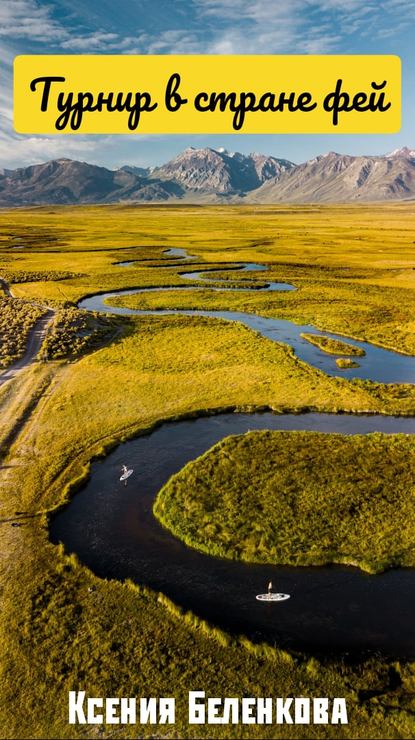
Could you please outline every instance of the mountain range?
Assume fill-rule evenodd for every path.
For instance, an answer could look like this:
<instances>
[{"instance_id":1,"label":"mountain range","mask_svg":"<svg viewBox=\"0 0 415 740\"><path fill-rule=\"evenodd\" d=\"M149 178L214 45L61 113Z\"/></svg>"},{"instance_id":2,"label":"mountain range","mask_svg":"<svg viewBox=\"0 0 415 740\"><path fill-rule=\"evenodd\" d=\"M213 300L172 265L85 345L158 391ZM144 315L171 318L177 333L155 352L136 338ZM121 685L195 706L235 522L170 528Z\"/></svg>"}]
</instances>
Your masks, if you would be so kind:
<instances>
[{"instance_id":1,"label":"mountain range","mask_svg":"<svg viewBox=\"0 0 415 740\"><path fill-rule=\"evenodd\" d=\"M257 204L320 202L378 201L415 198L415 150L405 147L381 156L352 156L330 152L298 165L288 160L256 153L246 155L219 149L190 147L162 166L149 168L126 165L116 170L64 158L12 170L0 169L0 206L9 207L42 204L81 204L129 202L257 203Z\"/></svg>"}]
</instances>

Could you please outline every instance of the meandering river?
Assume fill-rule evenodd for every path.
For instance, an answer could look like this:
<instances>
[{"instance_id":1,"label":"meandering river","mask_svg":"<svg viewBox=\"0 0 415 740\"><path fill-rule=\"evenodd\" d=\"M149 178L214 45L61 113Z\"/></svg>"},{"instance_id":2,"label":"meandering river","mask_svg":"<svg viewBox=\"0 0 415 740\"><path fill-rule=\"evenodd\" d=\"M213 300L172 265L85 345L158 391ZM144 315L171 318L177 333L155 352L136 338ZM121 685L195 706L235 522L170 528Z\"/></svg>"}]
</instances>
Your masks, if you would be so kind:
<instances>
[{"instance_id":1,"label":"meandering river","mask_svg":"<svg viewBox=\"0 0 415 740\"><path fill-rule=\"evenodd\" d=\"M153 515L152 507L156 494L172 475L226 436L256 429L309 430L347 434L368 433L373 431L415 433L415 418L324 414L284 415L230 413L164 424L151 433L120 445L104 459L93 463L89 480L52 522L51 535L54 542L62 542L99 576L132 580L165 593L176 603L230 632L243 633L255 640L266 640L281 646L320 653L362 653L375 650L394 657L415 657L415 569L392 570L377 576L369 576L354 568L340 567L289 568L247 564L208 556L186 546L160 525ZM278 604L265 604L256 601L255 596L265 590L270 579L276 590L291 593L291 600ZM119 482L120 468L125 463L135 469L126 488Z\"/></svg>"},{"instance_id":2,"label":"meandering river","mask_svg":"<svg viewBox=\"0 0 415 740\"><path fill-rule=\"evenodd\" d=\"M344 434L364 434L372 432L415 434L415 418L374 415L322 414L223 413L218 415L162 424L150 433L120 445L103 460L93 462L89 481L55 517L51 524L51 537L54 542L62 542L99 576L121 579L128 578L162 592L182 607L233 633L242 633L257 641L265 640L283 647L320 654L349 655L356 657L375 652L396 658L415 658L415 569L395 569L378 576L368 576L357 569L339 566L300 568L248 564L208 556L186 546L160 525L151 512L155 496L172 475L226 436L256 429L317 431ZM270 338L291 344L298 356L330 374L341 374L330 365L331 358L307 343L300 343L299 334L312 328L235 312L180 311L175 313L195 314L241 321ZM366 351L364 375L348 371L350 377L368 377L389 382L415 382L414 359L352 340ZM107 306L105 300L115 295L142 291L138 289L93 296L80 302L82 308L118 313L151 313ZM266 604L256 601L255 595L264 590L271 579L276 590L290 593L291 599L283 603ZM119 482L120 468L125 462L135 470L126 487Z\"/></svg>"},{"instance_id":3,"label":"meandering river","mask_svg":"<svg viewBox=\"0 0 415 740\"><path fill-rule=\"evenodd\" d=\"M108 301L114 298L149 292L198 290L202 288L184 284L183 286L127 289L98 294L84 298L78 304L80 308L93 311L123 315L157 315L168 314L192 316L201 316L238 322L258 332L263 336L273 341L290 345L298 358L332 376L366 379L382 383L415 383L415 357L382 348L368 342L352 339L340 334L317 330L313 325L302 325L283 319L268 318L252 313L233 311L224 311L186 310L178 309L149 311L109 305ZM311 333L342 341L365 351L365 356L355 358L360 366L356 368L339 369L335 360L345 355L328 354L301 337L305 333ZM251 291L242 280L240 287L221 287L209 285L215 278L206 276L206 271L215 274L207 265L206 270L181 273L181 277L189 281L202 281L206 283L202 290L226 291ZM277 291L293 291L295 287L286 283L271 282L256 290L268 292ZM267 266L254 263L246 263L237 268L231 267L232 274L238 272L266 272ZM186 250L177 248L166 252L170 256L186 261L193 258ZM128 266L135 262L128 261L117 265ZM222 272L228 268L224 265L216 272ZM173 266L168 264L164 269Z\"/></svg>"}]
</instances>

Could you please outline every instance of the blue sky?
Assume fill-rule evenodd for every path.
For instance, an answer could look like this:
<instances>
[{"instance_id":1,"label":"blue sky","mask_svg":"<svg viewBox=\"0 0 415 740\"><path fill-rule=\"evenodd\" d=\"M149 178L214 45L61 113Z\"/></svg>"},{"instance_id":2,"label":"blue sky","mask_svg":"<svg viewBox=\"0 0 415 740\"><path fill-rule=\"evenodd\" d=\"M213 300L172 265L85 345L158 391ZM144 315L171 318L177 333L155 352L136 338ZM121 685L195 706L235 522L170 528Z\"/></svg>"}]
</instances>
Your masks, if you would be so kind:
<instances>
[{"instance_id":1,"label":"blue sky","mask_svg":"<svg viewBox=\"0 0 415 740\"><path fill-rule=\"evenodd\" d=\"M415 146L415 0L69 0L0 0L0 167L16 167L66 156L112 167L124 164L157 165L174 156L187 146L223 147L244 152L259 151L299 162L330 150L354 154L379 154L406 145ZM209 54L228 53L391 53L400 55L403 63L403 125L400 134L356 136L255 135L203 136L74 136L66 135L42 137L18 136L12 128L12 64L14 56L22 53L204 53Z\"/></svg>"}]
</instances>

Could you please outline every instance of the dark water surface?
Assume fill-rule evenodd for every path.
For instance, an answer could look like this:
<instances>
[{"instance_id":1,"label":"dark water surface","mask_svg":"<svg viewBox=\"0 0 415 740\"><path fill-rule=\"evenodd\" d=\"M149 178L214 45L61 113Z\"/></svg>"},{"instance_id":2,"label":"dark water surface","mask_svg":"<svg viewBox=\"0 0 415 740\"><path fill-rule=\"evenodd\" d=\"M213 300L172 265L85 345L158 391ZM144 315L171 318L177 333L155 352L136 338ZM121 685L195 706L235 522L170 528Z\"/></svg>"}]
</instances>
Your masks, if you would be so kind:
<instances>
[{"instance_id":1,"label":"dark water surface","mask_svg":"<svg viewBox=\"0 0 415 740\"><path fill-rule=\"evenodd\" d=\"M415 569L397 569L378 576L369 576L352 567L317 567L301 568L252 565L206 556L184 545L160 525L151 513L155 496L171 475L226 436L256 429L289 430L309 430L333 433L350 434L376 432L415 434L415 418L355 415L305 414L300 415L248 414L228 414L164 424L150 434L122 444L102 460L93 463L89 482L51 522L52 542L62 541L68 551L77 553L82 562L99 576L121 579L128 578L166 594L176 603L230 632L244 634L255 640L265 640L283 647L322 654L351 654L354 658L368 652L377 652L396 658L415 658ZM264 591L269 580L273 581L274 589L291 594L291 599L282 603L266 604L256 601L255 595ZM134 468L134 474L125 488L118 480L123 462Z\"/></svg>"}]
</instances>

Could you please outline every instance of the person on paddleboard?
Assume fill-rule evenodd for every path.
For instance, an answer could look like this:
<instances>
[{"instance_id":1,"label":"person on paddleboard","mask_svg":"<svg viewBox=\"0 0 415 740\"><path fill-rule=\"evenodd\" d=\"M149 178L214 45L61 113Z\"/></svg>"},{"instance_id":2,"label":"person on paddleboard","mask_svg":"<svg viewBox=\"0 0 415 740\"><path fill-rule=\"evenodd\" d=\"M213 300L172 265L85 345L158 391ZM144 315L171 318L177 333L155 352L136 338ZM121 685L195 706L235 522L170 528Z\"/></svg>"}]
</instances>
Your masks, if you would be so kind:
<instances>
[{"instance_id":1,"label":"person on paddleboard","mask_svg":"<svg viewBox=\"0 0 415 740\"><path fill-rule=\"evenodd\" d=\"M273 585L271 580L268 585L267 592L262 594L257 594L256 597L258 601L270 603L280 602L288 600L291 596L289 594L281 593L277 593L273 591Z\"/></svg>"},{"instance_id":2,"label":"person on paddleboard","mask_svg":"<svg viewBox=\"0 0 415 740\"><path fill-rule=\"evenodd\" d=\"M124 486L127 486L127 482L129 477L133 474L133 469L128 469L126 465L124 465L126 464L122 465L122 473L119 480L124 482Z\"/></svg>"}]
</instances>

